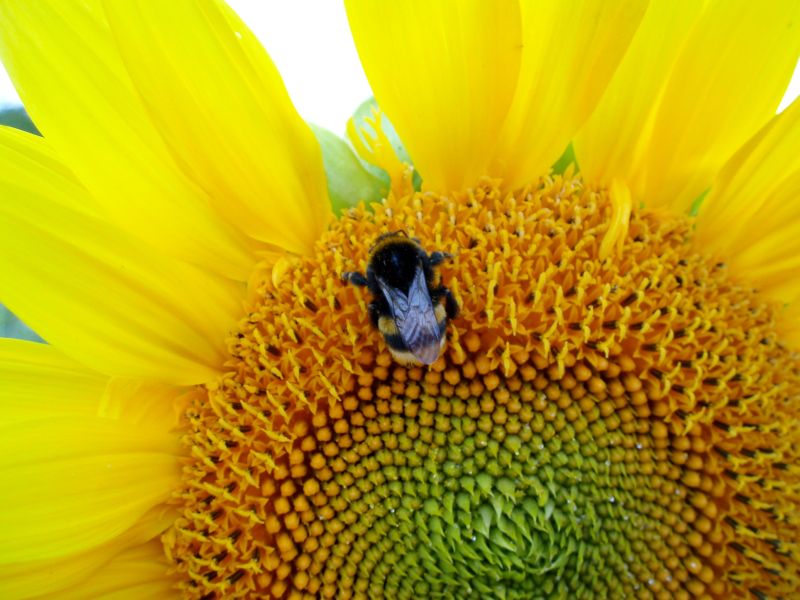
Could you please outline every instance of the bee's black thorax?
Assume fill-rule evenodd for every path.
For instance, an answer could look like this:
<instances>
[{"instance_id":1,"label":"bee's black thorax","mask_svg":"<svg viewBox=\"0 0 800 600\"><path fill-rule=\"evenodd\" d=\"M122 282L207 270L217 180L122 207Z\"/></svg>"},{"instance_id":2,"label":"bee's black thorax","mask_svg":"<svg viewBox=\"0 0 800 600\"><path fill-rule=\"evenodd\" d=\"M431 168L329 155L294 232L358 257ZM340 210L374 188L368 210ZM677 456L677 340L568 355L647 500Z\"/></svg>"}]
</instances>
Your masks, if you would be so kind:
<instances>
[{"instance_id":1,"label":"bee's black thorax","mask_svg":"<svg viewBox=\"0 0 800 600\"><path fill-rule=\"evenodd\" d=\"M407 237L393 234L379 237L370 252L367 271L368 280L380 276L390 285L406 293L415 275L417 268L421 266L425 272L426 280L430 280L431 271L426 253L417 242ZM377 282L370 281L370 288L373 293L377 286Z\"/></svg>"}]
</instances>

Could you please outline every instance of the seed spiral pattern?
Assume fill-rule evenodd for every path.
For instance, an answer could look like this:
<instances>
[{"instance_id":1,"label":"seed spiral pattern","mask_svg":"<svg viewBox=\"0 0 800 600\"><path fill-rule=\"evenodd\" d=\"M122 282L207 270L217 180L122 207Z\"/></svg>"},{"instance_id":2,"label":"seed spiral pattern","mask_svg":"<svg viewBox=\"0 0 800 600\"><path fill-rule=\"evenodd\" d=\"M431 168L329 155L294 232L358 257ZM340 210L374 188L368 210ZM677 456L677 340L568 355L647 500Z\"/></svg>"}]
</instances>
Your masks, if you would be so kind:
<instances>
[{"instance_id":1,"label":"seed spiral pattern","mask_svg":"<svg viewBox=\"0 0 800 600\"><path fill-rule=\"evenodd\" d=\"M707 598L792 596L800 585L800 467L800 428L793 425L800 410L799 358L776 341L774 308L720 264L692 246L689 221L634 211L620 252L601 260L599 250L612 210L606 193L569 178L553 177L510 195L491 182L450 197L421 193L350 211L319 240L314 257L288 261L257 292L229 347L228 372L218 381L194 392L183 415L187 458L182 488L174 497L182 513L163 541L183 581L183 593L189 598L428 598ZM462 306L441 359L429 368L396 365L367 315L368 294L339 281L342 271L364 269L369 244L381 233L401 229L420 239L425 248L455 255L440 271Z\"/></svg>"}]
</instances>

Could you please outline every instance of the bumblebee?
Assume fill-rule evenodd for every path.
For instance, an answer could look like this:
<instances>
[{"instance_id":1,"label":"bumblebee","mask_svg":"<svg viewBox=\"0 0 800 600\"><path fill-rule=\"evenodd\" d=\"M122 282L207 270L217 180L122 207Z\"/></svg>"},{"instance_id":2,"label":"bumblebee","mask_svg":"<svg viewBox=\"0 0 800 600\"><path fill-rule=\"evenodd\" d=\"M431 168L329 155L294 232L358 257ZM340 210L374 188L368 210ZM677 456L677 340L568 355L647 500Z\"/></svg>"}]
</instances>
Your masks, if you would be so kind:
<instances>
[{"instance_id":1,"label":"bumblebee","mask_svg":"<svg viewBox=\"0 0 800 600\"><path fill-rule=\"evenodd\" d=\"M451 256L445 253L436 251L429 254L422 248L419 241L409 237L403 230L380 235L369 251L366 275L358 272L347 272L342 275L343 280L360 287L367 287L373 296L368 310L371 321L384 338L395 359L404 364L413 363L431 364L437 360L445 343L448 319L454 319L458 312L458 304L449 289L442 284L436 267Z\"/></svg>"}]
</instances>

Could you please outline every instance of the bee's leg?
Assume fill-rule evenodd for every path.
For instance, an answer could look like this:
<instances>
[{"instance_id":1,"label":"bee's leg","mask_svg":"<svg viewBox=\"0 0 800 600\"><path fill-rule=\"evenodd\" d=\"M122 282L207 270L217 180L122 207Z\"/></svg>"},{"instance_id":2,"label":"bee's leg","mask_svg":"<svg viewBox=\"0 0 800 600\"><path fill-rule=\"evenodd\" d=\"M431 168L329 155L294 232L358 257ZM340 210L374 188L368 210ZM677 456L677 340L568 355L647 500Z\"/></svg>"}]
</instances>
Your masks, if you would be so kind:
<instances>
[{"instance_id":1,"label":"bee's leg","mask_svg":"<svg viewBox=\"0 0 800 600\"><path fill-rule=\"evenodd\" d=\"M457 301L450 290L447 288L445 288L444 296L445 298L445 307L448 318L452 320L456 318L459 312L459 306Z\"/></svg>"},{"instance_id":2,"label":"bee's leg","mask_svg":"<svg viewBox=\"0 0 800 600\"><path fill-rule=\"evenodd\" d=\"M432 301L437 302L443 298L445 301L445 310L449 319L453 319L456 318L459 312L459 305L452 293L446 286L440 286L440 287L432 291L431 296Z\"/></svg>"},{"instance_id":3,"label":"bee's leg","mask_svg":"<svg viewBox=\"0 0 800 600\"><path fill-rule=\"evenodd\" d=\"M378 305L374 302L371 302L368 306L368 314L373 325L377 330L380 317L380 313Z\"/></svg>"},{"instance_id":4,"label":"bee's leg","mask_svg":"<svg viewBox=\"0 0 800 600\"><path fill-rule=\"evenodd\" d=\"M452 258L451 254L438 251L433 251L429 256L430 265L435 266L439 265L447 259Z\"/></svg>"},{"instance_id":5,"label":"bee's leg","mask_svg":"<svg viewBox=\"0 0 800 600\"><path fill-rule=\"evenodd\" d=\"M346 272L341 275L341 279L346 282L355 285L359 287L366 287L368 284L367 278L361 273L357 272Z\"/></svg>"}]
</instances>

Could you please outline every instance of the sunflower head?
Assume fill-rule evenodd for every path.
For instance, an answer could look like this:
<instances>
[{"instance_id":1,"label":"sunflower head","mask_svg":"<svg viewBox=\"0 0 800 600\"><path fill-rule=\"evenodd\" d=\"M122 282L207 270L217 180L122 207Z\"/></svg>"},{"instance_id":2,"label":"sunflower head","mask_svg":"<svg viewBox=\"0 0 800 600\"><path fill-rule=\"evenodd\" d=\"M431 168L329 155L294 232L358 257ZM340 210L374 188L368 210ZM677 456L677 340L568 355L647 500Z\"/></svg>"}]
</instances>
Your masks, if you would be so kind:
<instances>
[{"instance_id":1,"label":"sunflower head","mask_svg":"<svg viewBox=\"0 0 800 600\"><path fill-rule=\"evenodd\" d=\"M779 427L769 427L751 397L776 402L800 383L792 354L774 340L775 315L752 290L732 282L727 269L694 250L687 218L662 219L634 210L619 260L601 258L614 210L606 191L589 189L571 177L554 177L507 195L491 180L461 194L418 193L349 212L322 237L312 258L293 261L277 280L264 285L230 343L229 373L200 393L186 413L188 480L178 496L185 509L168 539L169 553L188 577L188 591L212 588L224 596L237 589L261 589L275 596L290 594L482 597L499 593L522 598L544 590L555 597L629 597L646 590L655 595L726 595L735 588L718 575L742 567L732 551L761 560L776 541L774 529L761 532L771 510L780 515L792 506L769 483L794 444ZM429 368L398 364L369 320L363 295L336 280L336 274L364 261L376 236L400 229L449 251L455 260L441 269L463 307L442 357ZM744 522L761 526L750 537L737 535ZM750 568L737 576L769 577L767 570ZM741 483L746 460L751 483ZM771 423L793 418L789 411Z\"/></svg>"}]
</instances>

